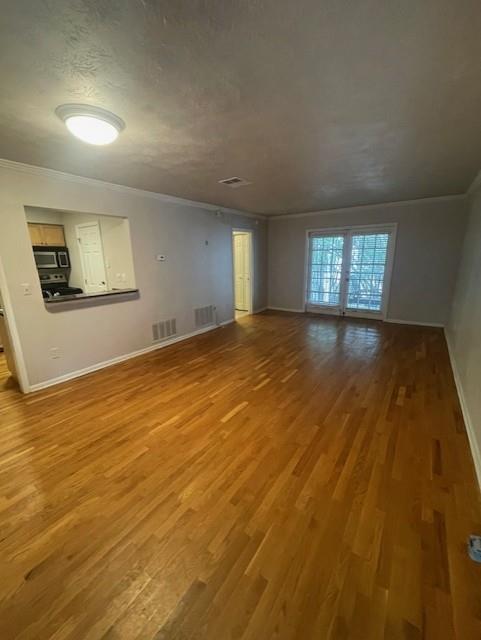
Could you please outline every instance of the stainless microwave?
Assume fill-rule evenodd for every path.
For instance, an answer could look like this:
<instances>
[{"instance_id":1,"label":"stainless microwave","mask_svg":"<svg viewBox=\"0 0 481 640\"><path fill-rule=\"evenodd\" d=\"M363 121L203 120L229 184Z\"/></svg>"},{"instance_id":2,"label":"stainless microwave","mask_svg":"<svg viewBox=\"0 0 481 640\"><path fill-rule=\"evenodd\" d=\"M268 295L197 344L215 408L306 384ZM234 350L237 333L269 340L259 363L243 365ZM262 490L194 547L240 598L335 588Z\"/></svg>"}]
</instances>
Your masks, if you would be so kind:
<instances>
[{"instance_id":1,"label":"stainless microwave","mask_svg":"<svg viewBox=\"0 0 481 640\"><path fill-rule=\"evenodd\" d=\"M34 247L34 256L37 269L66 268L70 268L70 264L68 250L65 248L56 249L56 248Z\"/></svg>"}]
</instances>

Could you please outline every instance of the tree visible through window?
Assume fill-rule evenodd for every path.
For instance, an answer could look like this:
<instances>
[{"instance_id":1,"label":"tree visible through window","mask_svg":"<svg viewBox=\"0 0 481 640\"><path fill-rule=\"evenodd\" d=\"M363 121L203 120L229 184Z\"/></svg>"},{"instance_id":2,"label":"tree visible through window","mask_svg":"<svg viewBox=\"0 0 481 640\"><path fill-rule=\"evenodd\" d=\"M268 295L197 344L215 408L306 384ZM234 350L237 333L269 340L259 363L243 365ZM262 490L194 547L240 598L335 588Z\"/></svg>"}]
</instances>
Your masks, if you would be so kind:
<instances>
[{"instance_id":1,"label":"tree visible through window","mask_svg":"<svg viewBox=\"0 0 481 640\"><path fill-rule=\"evenodd\" d=\"M344 236L341 235L337 236L327 236L313 237L311 240L311 252L310 279L308 295L309 302L314 304L331 305L339 305L340 299L340 291L342 268L344 245Z\"/></svg>"}]
</instances>

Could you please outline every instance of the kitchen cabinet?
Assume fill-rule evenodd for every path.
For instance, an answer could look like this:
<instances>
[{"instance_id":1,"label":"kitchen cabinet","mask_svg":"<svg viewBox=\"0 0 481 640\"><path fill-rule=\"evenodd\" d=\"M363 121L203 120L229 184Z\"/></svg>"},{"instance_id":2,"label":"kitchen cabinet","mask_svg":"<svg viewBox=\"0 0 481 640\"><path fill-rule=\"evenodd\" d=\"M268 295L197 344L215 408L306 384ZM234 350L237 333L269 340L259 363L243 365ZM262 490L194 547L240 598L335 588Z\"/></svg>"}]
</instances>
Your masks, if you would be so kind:
<instances>
[{"instance_id":1,"label":"kitchen cabinet","mask_svg":"<svg viewBox=\"0 0 481 640\"><path fill-rule=\"evenodd\" d=\"M28 223L28 227L32 245L35 246L65 246L65 238L63 225L34 223Z\"/></svg>"},{"instance_id":2,"label":"kitchen cabinet","mask_svg":"<svg viewBox=\"0 0 481 640\"><path fill-rule=\"evenodd\" d=\"M41 232L42 228L42 225L29 223L28 226L31 242L33 246L41 245L43 242L43 237Z\"/></svg>"}]
</instances>

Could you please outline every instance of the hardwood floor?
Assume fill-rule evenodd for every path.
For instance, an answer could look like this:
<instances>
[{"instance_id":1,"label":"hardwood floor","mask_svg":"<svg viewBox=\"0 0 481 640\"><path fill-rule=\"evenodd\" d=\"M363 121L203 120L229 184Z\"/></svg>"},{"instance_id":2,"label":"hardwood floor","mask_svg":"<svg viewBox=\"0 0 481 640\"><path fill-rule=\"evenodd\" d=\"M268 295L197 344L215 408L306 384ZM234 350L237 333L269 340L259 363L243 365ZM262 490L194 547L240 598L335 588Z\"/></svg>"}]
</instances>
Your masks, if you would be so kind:
<instances>
[{"instance_id":1,"label":"hardwood floor","mask_svg":"<svg viewBox=\"0 0 481 640\"><path fill-rule=\"evenodd\" d=\"M10 393L13 391L17 392L19 388L17 382L12 378L7 366L6 356L4 352L0 350L0 400L2 403L0 409L5 406L7 402L12 399L18 399L18 395Z\"/></svg>"},{"instance_id":2,"label":"hardwood floor","mask_svg":"<svg viewBox=\"0 0 481 640\"><path fill-rule=\"evenodd\" d=\"M437 329L274 313L243 317L238 323L26 397L0 384L0 637L4 640L263 640L385 639L479 640L481 636L481 566L470 561L465 550L468 533L481 532L480 498L442 331Z\"/></svg>"}]
</instances>

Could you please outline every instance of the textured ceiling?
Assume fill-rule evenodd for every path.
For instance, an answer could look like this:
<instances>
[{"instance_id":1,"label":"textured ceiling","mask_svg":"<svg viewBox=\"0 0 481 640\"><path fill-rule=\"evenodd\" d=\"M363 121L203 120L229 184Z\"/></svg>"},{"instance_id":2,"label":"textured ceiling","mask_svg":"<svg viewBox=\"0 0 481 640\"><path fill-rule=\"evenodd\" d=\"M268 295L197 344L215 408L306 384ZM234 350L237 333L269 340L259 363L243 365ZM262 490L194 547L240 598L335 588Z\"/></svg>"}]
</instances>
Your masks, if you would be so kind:
<instances>
[{"instance_id":1,"label":"textured ceiling","mask_svg":"<svg viewBox=\"0 0 481 640\"><path fill-rule=\"evenodd\" d=\"M203 0L17 0L3 3L0 24L0 157L186 198L262 213L295 212L461 193L465 191L481 167L481 4L479 0ZM125 119L127 127L115 144L101 148L88 146L71 137L53 112L57 105L69 102L89 103L109 109ZM248 179L253 184L235 190L218 184L217 180L235 175Z\"/></svg>"}]
</instances>

